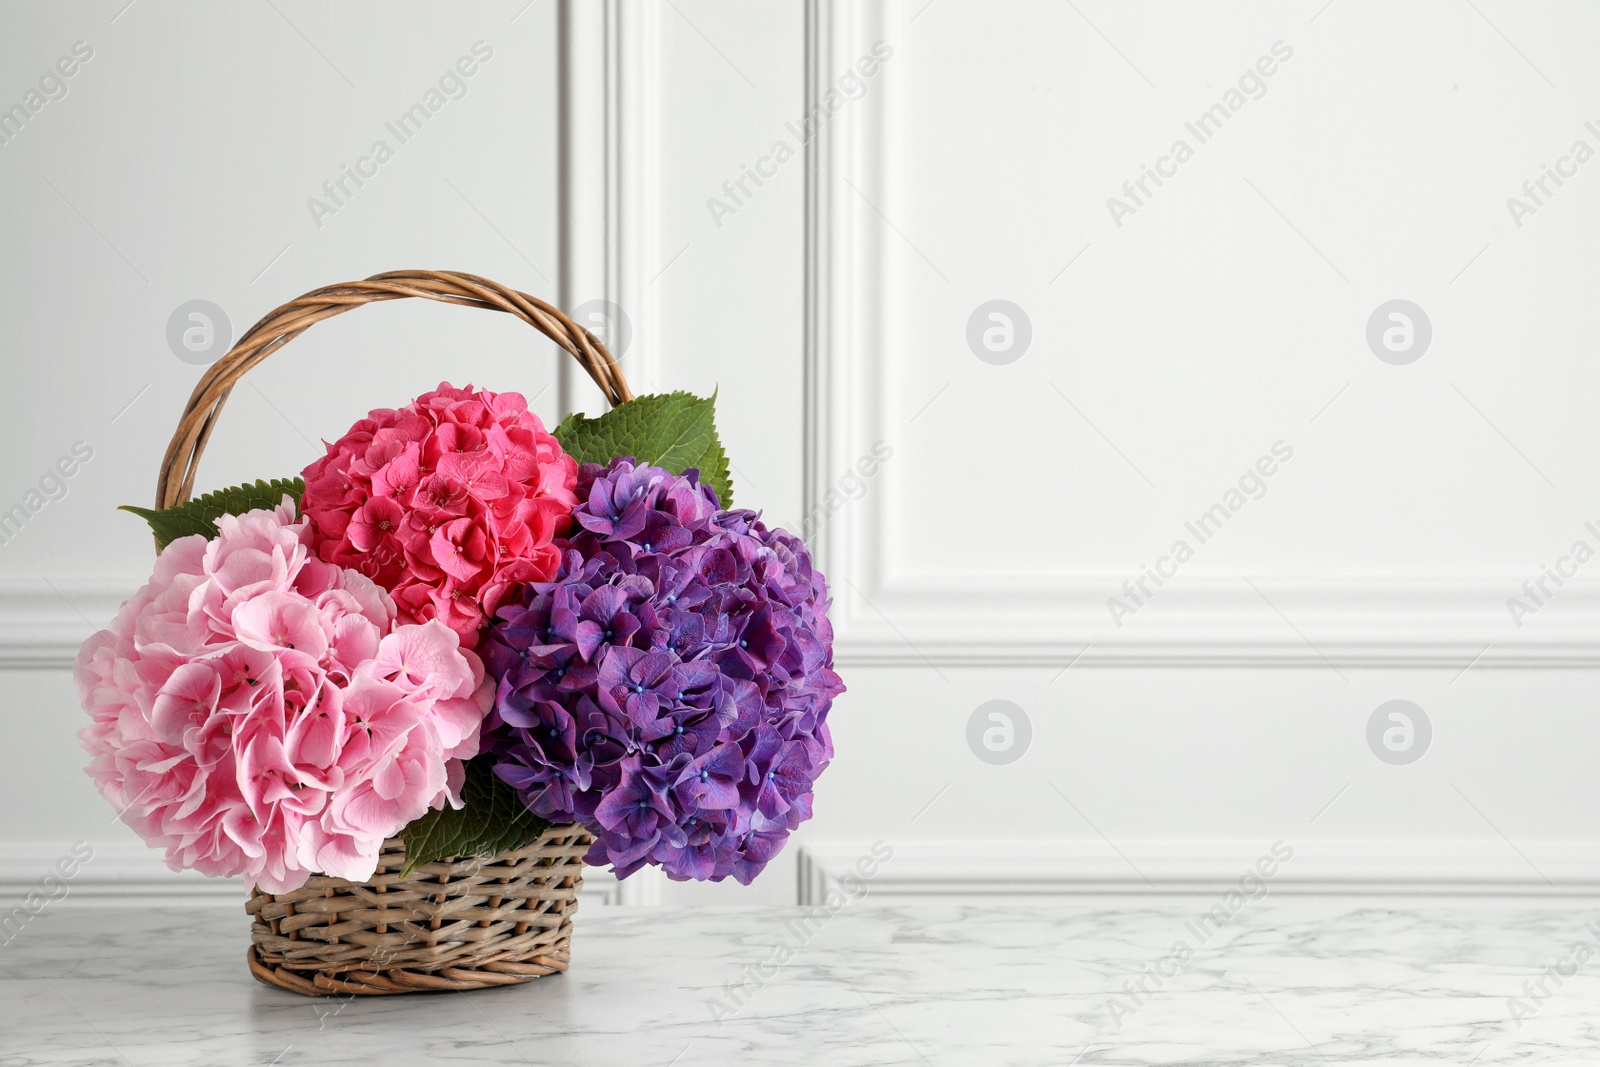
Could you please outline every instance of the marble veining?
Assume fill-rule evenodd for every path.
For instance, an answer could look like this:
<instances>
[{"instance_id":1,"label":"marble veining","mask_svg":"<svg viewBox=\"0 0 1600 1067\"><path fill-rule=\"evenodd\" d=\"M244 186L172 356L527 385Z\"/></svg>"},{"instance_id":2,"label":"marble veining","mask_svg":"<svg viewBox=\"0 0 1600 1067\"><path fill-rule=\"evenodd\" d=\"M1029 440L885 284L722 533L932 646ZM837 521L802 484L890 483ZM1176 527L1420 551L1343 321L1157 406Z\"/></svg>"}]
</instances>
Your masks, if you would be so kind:
<instances>
[{"instance_id":1,"label":"marble veining","mask_svg":"<svg viewBox=\"0 0 1600 1067\"><path fill-rule=\"evenodd\" d=\"M1254 905L1202 939L1194 925L1207 902L1145 898L1123 906L1078 902L983 908L960 904L850 904L824 922L804 925L802 908L588 909L578 919L572 972L522 987L457 994L311 1000L259 986L244 969L248 921L230 910L61 910L42 914L0 950L0 1067L116 1065L123 1067L463 1064L691 1065L724 1064L930 1065L1579 1063L1600 1060L1600 903L1552 900L1495 903L1277 897Z\"/></svg>"}]
</instances>

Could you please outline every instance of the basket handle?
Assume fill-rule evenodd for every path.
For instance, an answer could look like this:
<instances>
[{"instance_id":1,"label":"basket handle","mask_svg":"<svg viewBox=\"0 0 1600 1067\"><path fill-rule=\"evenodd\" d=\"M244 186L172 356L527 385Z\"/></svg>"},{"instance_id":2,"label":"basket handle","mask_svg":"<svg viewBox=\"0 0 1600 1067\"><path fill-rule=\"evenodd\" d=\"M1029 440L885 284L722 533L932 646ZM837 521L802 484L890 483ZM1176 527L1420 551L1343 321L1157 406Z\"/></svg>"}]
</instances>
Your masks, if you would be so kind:
<instances>
[{"instance_id":1,"label":"basket handle","mask_svg":"<svg viewBox=\"0 0 1600 1067\"><path fill-rule=\"evenodd\" d=\"M510 313L531 324L577 360L614 408L634 398L619 365L600 340L551 305L535 297L474 275L447 271L409 270L382 273L364 280L319 288L283 305L261 318L230 350L206 371L190 396L177 429L165 453L158 481L155 506L159 511L188 501L200 459L231 389L245 373L314 324L370 302L416 297Z\"/></svg>"}]
</instances>

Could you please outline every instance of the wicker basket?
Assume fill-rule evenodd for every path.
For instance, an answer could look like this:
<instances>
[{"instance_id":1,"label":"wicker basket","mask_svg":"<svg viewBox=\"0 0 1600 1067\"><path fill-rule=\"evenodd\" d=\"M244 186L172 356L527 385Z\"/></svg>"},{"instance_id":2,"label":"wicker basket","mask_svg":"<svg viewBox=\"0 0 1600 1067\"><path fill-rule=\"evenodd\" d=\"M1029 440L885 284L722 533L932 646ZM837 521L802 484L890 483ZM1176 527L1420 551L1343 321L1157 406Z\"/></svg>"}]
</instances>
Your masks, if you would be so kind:
<instances>
[{"instance_id":1,"label":"wicker basket","mask_svg":"<svg viewBox=\"0 0 1600 1067\"><path fill-rule=\"evenodd\" d=\"M255 918L248 960L252 974L264 983L306 995L399 993L432 990L462 990L519 983L566 969L584 857L592 839L578 826L558 826L524 848L493 857L469 857L428 864L403 877L404 845L398 838L386 842L374 877L363 884L314 875L301 889L285 894L253 893L246 910ZM476 276L452 272L402 271L319 289L277 308L256 324L205 373L190 397L161 467L155 506L162 510L188 501L201 455L233 386L242 375L315 323L370 302L416 297L510 313L528 322L577 359L614 407L633 398L619 367L600 340L539 299Z\"/></svg>"},{"instance_id":2,"label":"wicker basket","mask_svg":"<svg viewBox=\"0 0 1600 1067\"><path fill-rule=\"evenodd\" d=\"M462 990L519 983L567 969L576 894L582 883L582 859L592 839L577 826L552 827L531 846L490 858L478 857L422 865L416 872L403 877L404 845L398 838L386 842L374 877L363 883L313 875L301 889L277 895L253 891L246 910L255 917L248 960L252 974L260 981L306 995L403 993L427 990Z\"/></svg>"}]
</instances>

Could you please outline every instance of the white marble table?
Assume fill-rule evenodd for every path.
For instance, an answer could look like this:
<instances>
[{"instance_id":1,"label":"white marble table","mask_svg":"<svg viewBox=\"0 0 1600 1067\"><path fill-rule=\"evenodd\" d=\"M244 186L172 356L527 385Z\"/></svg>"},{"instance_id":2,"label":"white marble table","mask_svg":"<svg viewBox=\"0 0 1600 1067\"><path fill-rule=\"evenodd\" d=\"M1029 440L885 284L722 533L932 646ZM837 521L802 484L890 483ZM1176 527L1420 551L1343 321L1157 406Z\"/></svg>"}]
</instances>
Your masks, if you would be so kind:
<instances>
[{"instance_id":1,"label":"white marble table","mask_svg":"<svg viewBox=\"0 0 1600 1067\"><path fill-rule=\"evenodd\" d=\"M571 973L508 989L381 998L311 1000L257 985L245 969L246 918L229 910L144 912L61 908L41 914L0 951L0 1067L71 1064L158 1067L245 1065L573 1064L588 1065L747 1064L916 1065L1573 1063L1600 1060L1600 958L1578 962L1571 946L1600 941L1600 903L1531 901L1515 905L1275 898L1253 905L1205 942L1185 967L1169 962L1174 942L1199 943L1191 926L1205 904L1164 899L1121 908L1091 903L981 909L963 906L850 904L804 940L789 923L801 909L588 909L579 917ZM1551 996L1536 1002L1523 987L1549 967L1576 972L1545 983ZM1140 1005L1124 995L1115 1013L1110 999L1150 967ZM725 988L757 965L771 974L749 979L739 1000ZM803 941L786 964L768 967L777 947ZM1513 1021L1512 997L1524 997L1530 1016ZM731 1014L714 1021L713 997Z\"/></svg>"}]
</instances>

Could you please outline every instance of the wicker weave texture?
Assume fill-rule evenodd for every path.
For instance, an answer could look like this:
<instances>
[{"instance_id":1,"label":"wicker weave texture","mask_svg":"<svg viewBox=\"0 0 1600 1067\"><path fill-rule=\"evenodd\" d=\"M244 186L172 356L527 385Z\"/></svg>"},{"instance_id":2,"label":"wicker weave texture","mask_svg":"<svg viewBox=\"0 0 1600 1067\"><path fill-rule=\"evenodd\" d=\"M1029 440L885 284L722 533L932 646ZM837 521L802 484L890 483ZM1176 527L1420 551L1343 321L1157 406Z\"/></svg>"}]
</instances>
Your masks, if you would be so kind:
<instances>
[{"instance_id":1,"label":"wicker weave texture","mask_svg":"<svg viewBox=\"0 0 1600 1067\"><path fill-rule=\"evenodd\" d=\"M246 909L254 918L249 966L258 981L306 995L403 993L425 990L462 990L519 983L567 969L573 920L590 836L578 826L552 827L530 846L493 857L462 858L425 865L404 877L405 847L399 838L386 841L375 876L365 883L313 875L304 887L282 895L254 891Z\"/></svg>"}]
</instances>

